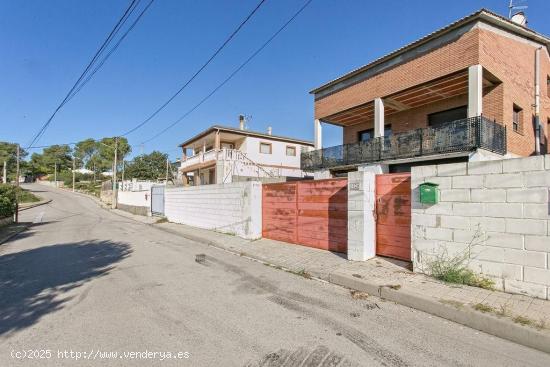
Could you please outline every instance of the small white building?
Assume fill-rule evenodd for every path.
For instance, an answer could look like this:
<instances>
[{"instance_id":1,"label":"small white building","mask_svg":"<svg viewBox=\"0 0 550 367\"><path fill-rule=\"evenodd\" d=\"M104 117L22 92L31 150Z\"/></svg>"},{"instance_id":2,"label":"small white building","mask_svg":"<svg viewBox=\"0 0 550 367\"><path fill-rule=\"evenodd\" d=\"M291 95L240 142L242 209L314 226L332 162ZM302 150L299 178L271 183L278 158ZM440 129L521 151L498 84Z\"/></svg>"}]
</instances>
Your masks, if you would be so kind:
<instances>
[{"instance_id":1,"label":"small white building","mask_svg":"<svg viewBox=\"0 0 550 367\"><path fill-rule=\"evenodd\" d=\"M181 163L179 170L179 176L185 184L193 185L218 184L255 179L265 181L282 181L307 177L300 167L300 154L313 149L313 142L281 136L272 135L270 130L266 133L250 131L244 128L244 122L241 118L240 128L234 128L215 125L189 139L180 145L183 151Z\"/></svg>"}]
</instances>

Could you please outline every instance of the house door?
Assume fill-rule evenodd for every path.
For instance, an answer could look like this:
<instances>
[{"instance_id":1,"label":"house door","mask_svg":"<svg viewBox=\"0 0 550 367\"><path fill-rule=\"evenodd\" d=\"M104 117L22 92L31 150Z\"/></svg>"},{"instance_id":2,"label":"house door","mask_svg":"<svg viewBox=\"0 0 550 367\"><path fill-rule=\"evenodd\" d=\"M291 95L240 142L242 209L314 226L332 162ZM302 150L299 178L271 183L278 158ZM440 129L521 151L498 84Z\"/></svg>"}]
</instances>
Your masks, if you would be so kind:
<instances>
[{"instance_id":1,"label":"house door","mask_svg":"<svg viewBox=\"0 0 550 367\"><path fill-rule=\"evenodd\" d=\"M386 174L376 175L376 254L408 261L411 261L411 182L410 173L396 173L392 174Z\"/></svg>"}]
</instances>

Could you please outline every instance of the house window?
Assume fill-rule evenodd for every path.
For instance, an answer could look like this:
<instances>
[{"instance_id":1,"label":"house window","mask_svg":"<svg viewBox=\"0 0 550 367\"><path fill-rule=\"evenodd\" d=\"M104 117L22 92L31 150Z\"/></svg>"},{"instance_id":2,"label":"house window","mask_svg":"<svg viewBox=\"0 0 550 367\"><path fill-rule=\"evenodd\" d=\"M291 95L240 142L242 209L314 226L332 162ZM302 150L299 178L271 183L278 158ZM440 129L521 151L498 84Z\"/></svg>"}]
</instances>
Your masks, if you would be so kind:
<instances>
[{"instance_id":1,"label":"house window","mask_svg":"<svg viewBox=\"0 0 550 367\"><path fill-rule=\"evenodd\" d=\"M451 109L429 114L428 117L428 126L437 128L443 127L449 123L454 121L463 119L467 118L467 106L463 106Z\"/></svg>"},{"instance_id":2,"label":"house window","mask_svg":"<svg viewBox=\"0 0 550 367\"><path fill-rule=\"evenodd\" d=\"M358 141L362 142L366 142L374 138L374 129L369 129L358 132ZM384 128L384 136L388 137L392 135L392 132L391 125L386 125Z\"/></svg>"},{"instance_id":3,"label":"house window","mask_svg":"<svg viewBox=\"0 0 550 367\"><path fill-rule=\"evenodd\" d=\"M296 156L296 147L292 146L286 146L286 155L289 156Z\"/></svg>"},{"instance_id":4,"label":"house window","mask_svg":"<svg viewBox=\"0 0 550 367\"><path fill-rule=\"evenodd\" d=\"M547 95L550 99L550 76L547 76Z\"/></svg>"},{"instance_id":5,"label":"house window","mask_svg":"<svg viewBox=\"0 0 550 367\"><path fill-rule=\"evenodd\" d=\"M224 149L234 149L234 144L232 143L222 142L221 144L221 148Z\"/></svg>"},{"instance_id":6,"label":"house window","mask_svg":"<svg viewBox=\"0 0 550 367\"><path fill-rule=\"evenodd\" d=\"M265 154L272 154L272 145L269 143L260 143L260 153Z\"/></svg>"},{"instance_id":7,"label":"house window","mask_svg":"<svg viewBox=\"0 0 550 367\"><path fill-rule=\"evenodd\" d=\"M520 133L522 132L522 127L523 113L522 109L518 106L514 104L513 107L513 117L512 121L513 125L513 131Z\"/></svg>"}]
</instances>

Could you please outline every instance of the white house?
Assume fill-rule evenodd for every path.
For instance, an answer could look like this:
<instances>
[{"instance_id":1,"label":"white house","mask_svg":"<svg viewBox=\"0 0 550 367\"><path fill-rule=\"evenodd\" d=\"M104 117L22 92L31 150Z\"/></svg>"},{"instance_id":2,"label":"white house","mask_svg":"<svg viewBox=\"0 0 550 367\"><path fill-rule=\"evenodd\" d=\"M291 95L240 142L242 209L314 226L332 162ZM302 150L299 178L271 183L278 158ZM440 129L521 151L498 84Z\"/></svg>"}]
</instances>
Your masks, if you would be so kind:
<instances>
[{"instance_id":1,"label":"white house","mask_svg":"<svg viewBox=\"0 0 550 367\"><path fill-rule=\"evenodd\" d=\"M194 185L230 183L231 182L255 179L267 181L305 178L306 174L300 169L300 153L313 150L313 142L273 135L270 130L266 133L250 131L245 129L243 119L241 119L239 128L234 128L215 125L184 142L180 146L183 152L179 174L185 184Z\"/></svg>"}]
</instances>

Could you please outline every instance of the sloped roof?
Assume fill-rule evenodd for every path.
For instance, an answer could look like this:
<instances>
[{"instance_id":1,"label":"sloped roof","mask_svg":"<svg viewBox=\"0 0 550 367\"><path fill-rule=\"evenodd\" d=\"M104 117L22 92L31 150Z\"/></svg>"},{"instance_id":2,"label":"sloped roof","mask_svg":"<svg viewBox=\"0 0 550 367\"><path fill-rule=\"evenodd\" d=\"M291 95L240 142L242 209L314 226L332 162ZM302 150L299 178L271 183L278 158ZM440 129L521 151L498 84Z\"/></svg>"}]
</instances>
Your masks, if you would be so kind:
<instances>
[{"instance_id":1,"label":"sloped roof","mask_svg":"<svg viewBox=\"0 0 550 367\"><path fill-rule=\"evenodd\" d=\"M312 95L371 68L379 64L394 58L401 54L425 43L431 40L439 37L453 30L473 21L479 20L483 20L489 23L500 27L524 37L545 45L550 53L550 38L544 35L538 33L531 29L513 22L509 19L483 8L456 21L425 36L369 63L351 71L316 88L310 91Z\"/></svg>"}]
</instances>

